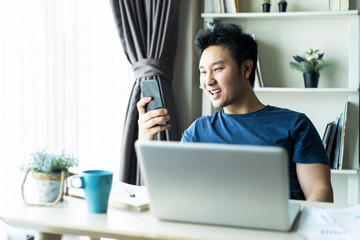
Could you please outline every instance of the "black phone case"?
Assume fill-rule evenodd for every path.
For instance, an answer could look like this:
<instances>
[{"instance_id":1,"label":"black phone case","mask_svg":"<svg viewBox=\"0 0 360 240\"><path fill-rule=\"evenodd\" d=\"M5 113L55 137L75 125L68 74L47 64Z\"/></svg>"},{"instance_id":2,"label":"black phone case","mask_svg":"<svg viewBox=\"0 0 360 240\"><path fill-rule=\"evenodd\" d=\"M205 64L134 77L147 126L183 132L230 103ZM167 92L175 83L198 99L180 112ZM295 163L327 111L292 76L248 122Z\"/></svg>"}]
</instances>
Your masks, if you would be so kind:
<instances>
[{"instance_id":1,"label":"black phone case","mask_svg":"<svg viewBox=\"0 0 360 240\"><path fill-rule=\"evenodd\" d=\"M157 109L164 108L162 93L157 80L153 79L149 79L151 80L144 80L140 82L141 96L141 98L148 97L152 97L152 101L146 105L146 112ZM163 122L158 125L166 125L166 122Z\"/></svg>"}]
</instances>

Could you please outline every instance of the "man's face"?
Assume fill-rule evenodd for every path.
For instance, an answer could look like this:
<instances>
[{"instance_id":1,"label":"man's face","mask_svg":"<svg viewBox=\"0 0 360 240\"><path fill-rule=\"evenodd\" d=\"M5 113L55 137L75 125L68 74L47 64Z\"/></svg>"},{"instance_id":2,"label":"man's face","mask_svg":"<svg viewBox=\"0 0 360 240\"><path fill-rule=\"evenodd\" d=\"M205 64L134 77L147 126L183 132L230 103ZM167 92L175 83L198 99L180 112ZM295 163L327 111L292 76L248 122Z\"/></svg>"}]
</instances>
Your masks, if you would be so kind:
<instances>
[{"instance_id":1,"label":"man's face","mask_svg":"<svg viewBox=\"0 0 360 240\"><path fill-rule=\"evenodd\" d=\"M249 83L248 79L244 79L241 73L241 69L239 69L236 61L231 56L228 47L224 45L218 45L214 46L210 46L204 50L201 56L199 65L200 75L200 82L203 89L211 101L215 108L236 108L237 105L241 104L241 96L244 89L244 84Z\"/></svg>"}]
</instances>

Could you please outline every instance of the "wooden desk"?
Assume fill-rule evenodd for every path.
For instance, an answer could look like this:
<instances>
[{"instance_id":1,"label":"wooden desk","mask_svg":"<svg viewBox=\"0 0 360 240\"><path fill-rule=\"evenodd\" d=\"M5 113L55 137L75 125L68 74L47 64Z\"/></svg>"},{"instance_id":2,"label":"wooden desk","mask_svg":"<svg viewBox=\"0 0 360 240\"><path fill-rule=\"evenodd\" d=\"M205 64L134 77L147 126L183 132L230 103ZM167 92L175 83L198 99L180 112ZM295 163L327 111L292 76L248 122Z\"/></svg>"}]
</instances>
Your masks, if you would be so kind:
<instances>
[{"instance_id":1,"label":"wooden desk","mask_svg":"<svg viewBox=\"0 0 360 240\"><path fill-rule=\"evenodd\" d=\"M89 236L95 238L105 237L119 239L221 239L225 239L229 240L234 239L274 239L278 240L287 239L300 239L296 233L299 216L292 231L288 232L281 232L227 227L160 221L151 216L149 211L143 212L137 212L129 210L118 210L110 207L107 214L91 214L87 212L86 203L84 200L69 197L65 197L64 201L53 207L31 207L27 206L21 202L13 202L8 201L0 206L0 218L10 226L38 231L37 239L61 239L61 234L80 235ZM336 205L325 203L315 203L301 202L303 206L326 207L337 207Z\"/></svg>"}]
</instances>

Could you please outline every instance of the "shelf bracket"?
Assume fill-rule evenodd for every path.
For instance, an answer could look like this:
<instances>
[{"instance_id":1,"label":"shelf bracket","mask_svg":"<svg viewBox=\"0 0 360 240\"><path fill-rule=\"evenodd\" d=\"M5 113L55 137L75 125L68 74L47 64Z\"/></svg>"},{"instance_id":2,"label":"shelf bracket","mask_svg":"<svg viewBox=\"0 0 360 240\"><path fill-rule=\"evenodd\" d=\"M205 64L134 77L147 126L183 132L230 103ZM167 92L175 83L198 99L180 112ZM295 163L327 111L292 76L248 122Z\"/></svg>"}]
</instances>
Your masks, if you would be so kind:
<instances>
[{"instance_id":1,"label":"shelf bracket","mask_svg":"<svg viewBox=\"0 0 360 240\"><path fill-rule=\"evenodd\" d=\"M207 29L211 29L212 31L214 23L214 18L205 18L204 21L204 28Z\"/></svg>"}]
</instances>

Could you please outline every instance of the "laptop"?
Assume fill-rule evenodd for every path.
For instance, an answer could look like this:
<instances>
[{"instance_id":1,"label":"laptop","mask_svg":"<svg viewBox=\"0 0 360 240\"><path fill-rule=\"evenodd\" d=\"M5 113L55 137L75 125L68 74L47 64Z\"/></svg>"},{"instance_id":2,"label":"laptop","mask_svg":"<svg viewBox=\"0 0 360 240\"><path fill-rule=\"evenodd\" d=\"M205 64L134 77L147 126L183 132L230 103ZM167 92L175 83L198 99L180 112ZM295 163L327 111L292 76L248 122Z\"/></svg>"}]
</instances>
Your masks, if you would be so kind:
<instances>
[{"instance_id":1,"label":"laptop","mask_svg":"<svg viewBox=\"0 0 360 240\"><path fill-rule=\"evenodd\" d=\"M299 211L300 204L289 202L288 155L284 148L272 146L258 146L200 143L184 143L160 141L136 141L135 148L149 196L149 206L151 214L156 218L162 220L176 221L239 227L286 231L290 230Z\"/></svg>"}]
</instances>

